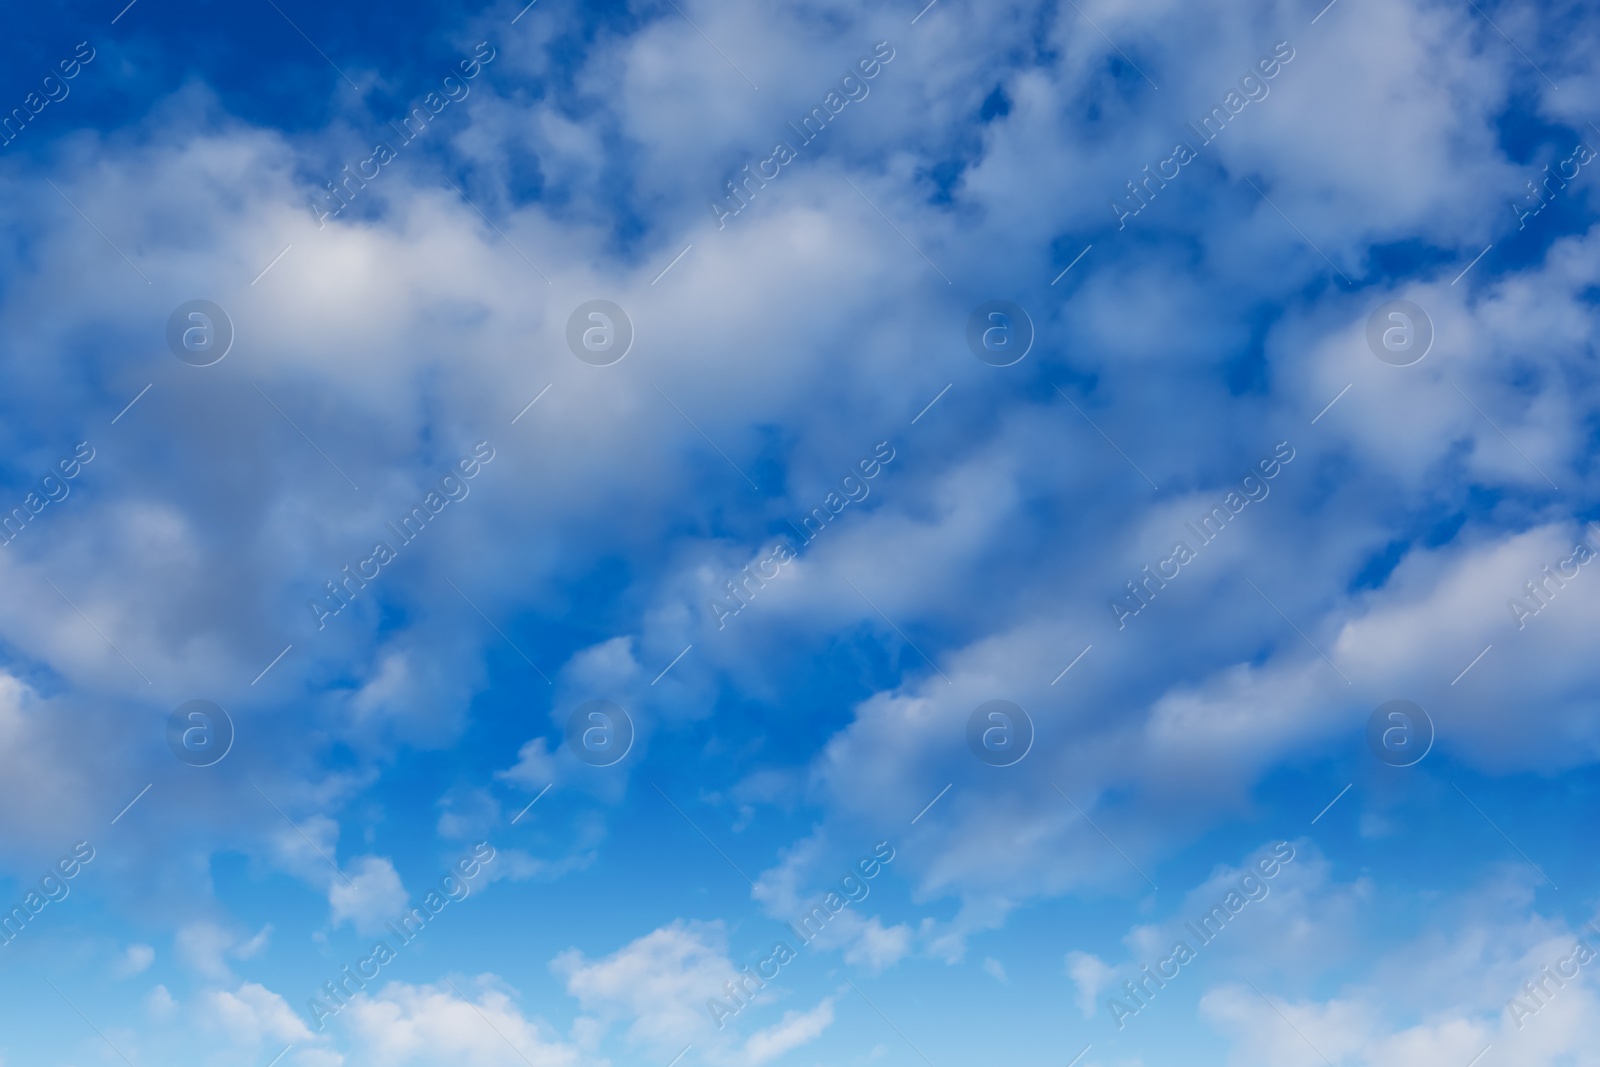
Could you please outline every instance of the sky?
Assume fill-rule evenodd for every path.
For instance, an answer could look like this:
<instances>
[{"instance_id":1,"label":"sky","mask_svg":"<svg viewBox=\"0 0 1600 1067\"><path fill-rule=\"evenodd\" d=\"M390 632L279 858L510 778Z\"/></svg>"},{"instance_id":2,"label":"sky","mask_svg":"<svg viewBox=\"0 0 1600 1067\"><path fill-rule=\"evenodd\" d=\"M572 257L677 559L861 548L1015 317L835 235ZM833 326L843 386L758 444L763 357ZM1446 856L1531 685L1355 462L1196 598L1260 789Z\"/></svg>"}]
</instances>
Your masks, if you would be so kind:
<instances>
[{"instance_id":1,"label":"sky","mask_svg":"<svg viewBox=\"0 0 1600 1067\"><path fill-rule=\"evenodd\" d=\"M293 0L35 4L0 44L0 891L0 1065L736 1067L1600 1066L1600 860L1585 845L1600 808L1600 368L1599 11L1559 0L1258 0L1200 7L1163 0L812 0L315 5Z\"/></svg>"}]
</instances>

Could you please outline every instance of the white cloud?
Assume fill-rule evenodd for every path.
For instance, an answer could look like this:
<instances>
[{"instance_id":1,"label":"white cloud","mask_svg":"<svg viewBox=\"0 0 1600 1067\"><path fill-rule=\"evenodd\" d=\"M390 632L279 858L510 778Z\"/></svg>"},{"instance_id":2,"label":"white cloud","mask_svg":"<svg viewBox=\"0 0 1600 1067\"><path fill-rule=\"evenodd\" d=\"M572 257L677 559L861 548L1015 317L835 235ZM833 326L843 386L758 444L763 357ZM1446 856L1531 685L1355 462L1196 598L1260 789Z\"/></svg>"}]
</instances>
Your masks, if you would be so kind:
<instances>
[{"instance_id":1,"label":"white cloud","mask_svg":"<svg viewBox=\"0 0 1600 1067\"><path fill-rule=\"evenodd\" d=\"M1115 973L1114 969L1095 956L1078 951L1067 953L1067 972L1077 986L1077 1004L1086 1019L1095 1013L1100 990L1106 987Z\"/></svg>"},{"instance_id":2,"label":"white cloud","mask_svg":"<svg viewBox=\"0 0 1600 1067\"><path fill-rule=\"evenodd\" d=\"M205 921L201 921L182 927L175 936L175 946L178 958L205 977L215 980L225 980L232 975L225 960L227 955L236 942L236 938L217 924Z\"/></svg>"},{"instance_id":3,"label":"white cloud","mask_svg":"<svg viewBox=\"0 0 1600 1067\"><path fill-rule=\"evenodd\" d=\"M301 1048L293 1051L291 1061L294 1067L343 1067L346 1061L344 1056L329 1049L321 1048Z\"/></svg>"},{"instance_id":4,"label":"white cloud","mask_svg":"<svg viewBox=\"0 0 1600 1067\"><path fill-rule=\"evenodd\" d=\"M338 1026L347 1032L354 1047L350 1054L352 1064L435 1064L443 1062L467 1062L493 1067L532 1064L536 1067L576 1067L581 1062L576 1050L558 1040L542 1020L527 1018L487 976L475 983L475 1000L462 999L451 987L390 983L374 994L359 993L338 1017Z\"/></svg>"},{"instance_id":5,"label":"white cloud","mask_svg":"<svg viewBox=\"0 0 1600 1067\"><path fill-rule=\"evenodd\" d=\"M1360 330L1388 268L1360 276L1378 247L1417 242L1466 255L1512 231L1504 199L1529 169L1502 144L1502 120L1532 78L1468 8L1409 3L1330 11L1311 35L1301 5L1281 1L1219 14L1160 0L1089 6L1098 24L1159 74L1165 99L1211 101L1283 31L1301 53L1193 170L1083 265L1039 321L1041 363L1166 487L1154 499L1069 407L1007 392L973 363L929 364L960 333L964 304L921 294L942 284L840 179L850 175L943 268L1003 292L1041 285L1107 215L1105 201L1182 126L1107 72L1111 49L1060 4L938 6L910 35L899 16L831 2L706 11L704 27L764 84L756 95L726 66L678 61L704 43L676 16L598 34L573 75L580 102L483 86L455 144L476 163L495 222L557 279L548 290L473 210L427 178L392 173L368 194L384 214L315 232L304 210L306 144L223 117L205 90L186 90L126 137L83 136L60 147L63 190L170 290L217 290L266 353L256 379L363 483L358 498L297 438L224 364L203 404L168 378L119 428L119 476L62 506L87 510L0 555L0 636L19 661L67 692L47 701L12 674L0 675L0 812L41 850L120 807L170 757L133 728L193 691L236 692L306 619L305 603L450 456L440 438L499 423L548 382L554 391L420 549L309 640L237 710L289 709L282 733L259 732L263 762L293 754L295 830L231 775L194 779L189 843L124 850L204 898L214 849L242 847L328 894L332 925L374 931L407 901L391 861L365 855L330 882L345 807L373 778L317 766L304 739L373 756L455 738L486 681L486 650L527 611L559 613L568 577L602 560L646 558L613 637L559 665L556 724L583 688L647 689L653 671L693 640L696 650L649 696L641 726L707 714L722 690L783 705L775 662L846 632L905 655L819 752L783 752L747 775L739 828L760 804L814 805L820 827L762 876L756 899L789 919L862 826L906 822L949 783L884 876L910 887L914 909L956 898L955 918L891 924L853 905L821 941L854 967L889 968L914 950L955 961L972 932L1004 925L1022 902L1094 889L1144 894L1142 875L1106 850L1099 826L1140 866L1159 863L1250 805L1268 772L1322 754L1352 721L1342 680L1241 582L1248 573L1363 692L1409 693L1450 715L1439 754L1497 773L1593 763L1596 599L1574 587L1519 631L1502 603L1577 536L1570 514L1524 499L1550 474L1576 501L1588 493L1597 234L1563 240L1524 267L1488 260L1455 288L1453 263L1403 289L1436 313L1436 354L1405 376L1368 358ZM593 376L559 351L576 293L612 292L658 340L652 372L728 455L781 468L772 514L799 514L870 441L953 383L918 433L965 425L899 465L736 620L744 645L711 643L704 601L753 551L739 515L708 504L686 426L641 379ZM55 422L111 414L150 379L124 353L148 344L149 294L49 188L12 170L4 180L23 220L0 320L18 350L83 354L8 366L11 385ZM630 1039L673 1054L733 969L720 926L677 923L596 961L568 952L556 969L588 1012L628 1022ZM1312 438L1308 417L1348 383L1301 462L1126 633L1109 630L1103 603L1227 472L1283 432ZM863 102L725 232L712 232L702 200L835 76L839 57L882 34L903 48ZM1376 997L1356 989L1327 1004L1294 994L1296 1016L1351 1056L1450 1055L1481 1025L1439 1016L1409 1028L1383 1023ZM404 1021L394 1056L507 1055L468 1043L471 1006L426 986L365 1004ZM961 750L964 716L998 694L1034 710L1042 732L1029 761L999 778ZM1530 105L1570 117L1592 79L1592 31L1545 32L1532 12L1505 11L1507 29L1578 89ZM174 936L177 959L214 982L266 948L215 919L188 923ZM1286 943L1337 953L1328 930L1370 887L1297 888L1298 866L1275 893L1315 897L1323 923L1262 922ZM488 877L550 877L585 863L604 833L600 820L566 860L510 849ZM558 779L563 763L540 735L500 777L530 793ZM1257 181L1359 285L1316 296L1326 266L1243 180ZM615 241L617 134L626 142L644 234ZM96 708L61 736L103 738L119 774L44 725L78 698ZM509 146L529 147L550 187L530 203L507 178ZM352 678L340 692L298 702L279 697L290 670ZM762 1032L761 1053L823 1028L821 1006ZM838 593L849 576L939 664L937 677L860 598ZM1274 1020L1222 990L1213 1017L1266 1034ZM188 413L142 445L138 421L170 392ZM1079 1000L1092 1005L1111 965L1074 954ZM521 63L542 71L544 19L529 17ZM1013 108L979 130L969 118L997 85ZM1461 532L1435 546L1416 515L1462 518ZM1400 563L1371 584L1359 576L1394 542ZM692 239L695 251L653 290L655 268ZM292 240L295 255L252 288L259 265ZM1058 689L1049 680L1093 637L1095 649ZM533 1027L492 990L480 998L511 1025ZM137 836L163 785L117 827ZM241 986L227 1009L271 1019ZM138 974L153 957L136 945L114 966ZM500 813L442 815L447 834ZM151 677L150 699L123 696L137 669ZM943 159L963 163L949 190L933 187ZM1242 353L1260 364L1255 382L1232 379ZM1447 681L1491 642L1465 687ZM1503 711L1545 708L1535 731ZM114 892L169 892L119 876ZM448 569L483 615L439 581ZM559 357L529 364L530 337ZM1363 807L1363 826L1404 825ZM70 605L39 578L61 574Z\"/></svg>"},{"instance_id":6,"label":"white cloud","mask_svg":"<svg viewBox=\"0 0 1600 1067\"><path fill-rule=\"evenodd\" d=\"M872 891L892 865L873 862L874 878L862 878L852 864L871 857L871 849L862 849L858 855L834 851L825 835L818 834L799 840L783 850L779 863L761 873L752 892L770 917L792 924L818 904L829 891L845 897L840 881L846 872L855 875L855 883L865 888L867 894L830 918L809 944L810 949L842 950L846 962L877 973L895 964L913 949L914 933L907 923L887 927L879 916L871 914Z\"/></svg>"},{"instance_id":7,"label":"white cloud","mask_svg":"<svg viewBox=\"0 0 1600 1067\"><path fill-rule=\"evenodd\" d=\"M726 937L721 922L701 923L679 920L637 939L611 955L591 962L575 951L565 952L552 963L552 970L566 981L567 990L601 1024L628 1020L627 1040L670 1058L692 1041L700 1058L717 1065L756 1067L816 1040L834 1021L834 997L827 997L807 1011L789 1010L777 1021L758 1029L763 1010L783 994L775 981L765 982L759 991L745 985L747 1003L730 1017L726 1013L730 1001L724 987L740 978L727 954ZM714 997L724 1007L715 1024L708 1003ZM742 1030L750 1033L741 1043L737 1034Z\"/></svg>"},{"instance_id":8,"label":"white cloud","mask_svg":"<svg viewBox=\"0 0 1600 1067\"><path fill-rule=\"evenodd\" d=\"M609 1017L625 1016L632 1019L627 1032L629 1040L674 1054L685 1044L704 1036L712 1022L705 1005L708 998L724 996L723 984L737 978L737 969L728 957L725 931L721 922L704 923L679 920L640 937L609 956L591 962L574 949L563 953L551 964L555 974L564 979L568 993L578 999L584 1010Z\"/></svg>"},{"instance_id":9,"label":"white cloud","mask_svg":"<svg viewBox=\"0 0 1600 1067\"><path fill-rule=\"evenodd\" d=\"M814 1041L834 1022L833 998L829 997L822 1000L817 1006L806 1012L786 1011L781 1021L752 1035L745 1044L746 1062L752 1067L756 1067Z\"/></svg>"},{"instance_id":10,"label":"white cloud","mask_svg":"<svg viewBox=\"0 0 1600 1067\"><path fill-rule=\"evenodd\" d=\"M214 990L200 995L200 1007L209 1025L225 1034L232 1043L244 1046L256 1046L266 1042L310 1042L314 1036L281 996L256 983L244 983L236 991Z\"/></svg>"},{"instance_id":11,"label":"white cloud","mask_svg":"<svg viewBox=\"0 0 1600 1067\"><path fill-rule=\"evenodd\" d=\"M853 913L841 913L836 919L842 936L854 939L847 942L844 958L846 963L864 968L873 974L892 966L909 953L912 947L913 931L907 923L886 927L877 915L864 920Z\"/></svg>"},{"instance_id":12,"label":"white cloud","mask_svg":"<svg viewBox=\"0 0 1600 1067\"><path fill-rule=\"evenodd\" d=\"M131 944L113 965L113 973L119 980L141 973L149 967L154 959L154 950L151 946L142 944Z\"/></svg>"},{"instance_id":13,"label":"white cloud","mask_svg":"<svg viewBox=\"0 0 1600 1067\"><path fill-rule=\"evenodd\" d=\"M164 984L156 984L144 998L144 1008L150 1016L159 1021L164 1021L173 1017L178 1009L178 1005Z\"/></svg>"},{"instance_id":14,"label":"white cloud","mask_svg":"<svg viewBox=\"0 0 1600 1067\"><path fill-rule=\"evenodd\" d=\"M518 751L518 762L509 769L497 772L497 776L526 789L536 792L555 781L557 777L556 761L552 753L547 750L547 738L537 737L524 743Z\"/></svg>"},{"instance_id":15,"label":"white cloud","mask_svg":"<svg viewBox=\"0 0 1600 1067\"><path fill-rule=\"evenodd\" d=\"M386 922L392 920L404 910L408 902L408 895L392 863L387 857L369 856L360 857L348 863L349 879L337 878L330 881L328 891L332 923L335 927L347 921L361 934L374 934L384 930Z\"/></svg>"},{"instance_id":16,"label":"white cloud","mask_svg":"<svg viewBox=\"0 0 1600 1067\"><path fill-rule=\"evenodd\" d=\"M236 959L247 960L252 959L261 954L267 948L272 932L272 927L269 923L247 941L238 944L232 951Z\"/></svg>"}]
</instances>

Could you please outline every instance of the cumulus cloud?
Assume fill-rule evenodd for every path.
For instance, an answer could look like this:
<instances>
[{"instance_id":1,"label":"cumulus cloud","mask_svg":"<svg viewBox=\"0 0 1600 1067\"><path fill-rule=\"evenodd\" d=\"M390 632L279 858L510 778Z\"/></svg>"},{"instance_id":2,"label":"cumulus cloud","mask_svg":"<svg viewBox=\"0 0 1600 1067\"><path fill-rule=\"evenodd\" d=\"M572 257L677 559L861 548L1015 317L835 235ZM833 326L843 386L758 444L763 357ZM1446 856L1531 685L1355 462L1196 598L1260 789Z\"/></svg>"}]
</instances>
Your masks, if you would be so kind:
<instances>
[{"instance_id":1,"label":"cumulus cloud","mask_svg":"<svg viewBox=\"0 0 1600 1067\"><path fill-rule=\"evenodd\" d=\"M339 1018L357 1048L348 1062L355 1064L423 1064L465 1058L472 1062L494 1065L532 1062L537 1067L575 1067L581 1061L575 1048L560 1041L541 1020L527 1018L508 995L488 975L468 985L475 991L471 998L449 983L442 986L419 986L391 982L375 993L357 995Z\"/></svg>"},{"instance_id":2,"label":"cumulus cloud","mask_svg":"<svg viewBox=\"0 0 1600 1067\"><path fill-rule=\"evenodd\" d=\"M311 1041L313 1036L305 1024L281 996L256 983L244 983L236 991L214 990L203 996L201 1006L214 1026L240 1045L255 1046L265 1041L288 1042Z\"/></svg>"},{"instance_id":3,"label":"cumulus cloud","mask_svg":"<svg viewBox=\"0 0 1600 1067\"><path fill-rule=\"evenodd\" d=\"M363 856L350 862L348 881L338 877L329 883L328 894L332 925L350 922L359 933L370 934L383 930L386 923L404 910L408 900L408 895L391 861L387 857Z\"/></svg>"},{"instance_id":4,"label":"cumulus cloud","mask_svg":"<svg viewBox=\"0 0 1600 1067\"><path fill-rule=\"evenodd\" d=\"M771 7L416 13L431 47L492 38L500 54L398 164L343 187L353 206L330 221L305 206L424 84L413 36L381 56L334 18L328 53L364 87L293 80L294 113L241 99L206 47L170 81L140 79L166 53L136 28L89 71L129 106L105 126L83 90L0 166L12 213L2 229L5 488L26 526L0 553L0 813L11 827L0 861L22 886L92 826L109 841L74 891L171 933L173 956L203 985L181 997L233 1022L243 1043L308 1040L276 988L314 990L409 900L396 866L484 835L509 838L486 876L522 893L603 872L663 891L617 924L534 935L574 1006L566 1038L515 1001L546 974L441 986L370 980L335 1024L349 1046L296 1049L299 1062L601 1062L619 1044L664 1063L691 1041L716 1062L771 1062L842 1029L829 989L716 1037L703 1003L736 976L736 918L705 922L697 875L607 864L612 843L692 833L656 794L692 795L692 828L759 873L750 899L765 918L791 921L880 839L898 856L814 943L834 967L883 973L918 957L955 964L982 938L1028 937L1048 901L1119 903L1125 934L1067 948L1067 981L1086 1015L1245 868L1269 815L1305 820L1340 787L1367 846L1399 841L1415 819L1364 751L1365 716L1395 696L1423 704L1440 729L1419 791L1457 780L1520 813L1538 775L1579 774L1596 758L1593 566L1566 563L1592 532L1595 295L1600 269L1591 175L1566 181L1536 218L1508 209L1588 131L1596 24L1577 4L1485 11L1421 1L1313 12L1284 0L1211 12L1160 0L1077 6L1022 0L912 11L806 0ZM1337 839L1306 847L1215 956L1198 1017L1232 1041L1235 1061L1427 1061L1466 1062L1491 1040L1552 1064L1584 1047L1588 985L1569 990L1523 1034L1494 1014L1553 935L1514 876L1488 890L1473 847L1457 847L1439 892L1481 941L1446 958L1499 984L1492 995L1435 970L1439 1004L1390 1009L1406 979L1362 915L1397 891L1392 870L1341 874ZM240 742L221 771L176 766L161 731L174 706L203 694L226 705ZM562 752L567 716L596 696L625 705L638 734L628 762L602 770ZM166 315L200 293L226 307L238 334L228 359L199 369L165 352ZM596 368L565 351L572 309L601 295L627 308L637 340L625 362ZM1375 306L1400 297L1425 307L1437 335L1428 358L1403 369L1372 358L1364 334ZM1037 335L1027 360L1005 369L966 350L967 317L997 295L1027 306ZM968 717L993 698L1020 704L1036 729L1027 759L998 769L967 750ZM744 176L766 154L869 53L881 68L774 179ZM1190 529L1280 443L1296 456L1213 540ZM67 496L32 510L26 494L83 439L95 449ZM154 935L118 930L101 941L122 979L155 967ZM1274 1010L1240 982L1245 953L1286 983ZM478 970L469 935L414 966ZM315 913L315 969L282 959ZM1146 578L1182 539L1198 552L1174 577ZM1269 55L1279 68L1254 95L1240 79ZM1212 142L1192 126L1218 105L1231 116ZM158 1022L178 1003L163 983L145 997ZM1196 158L1152 180L1182 138ZM979 965L1004 982L1008 945ZM763 573L779 537L798 555ZM415 809L441 841L412 840ZM283 909L262 929L257 891Z\"/></svg>"},{"instance_id":5,"label":"cumulus cloud","mask_svg":"<svg viewBox=\"0 0 1600 1067\"><path fill-rule=\"evenodd\" d=\"M606 957L592 961L576 950L565 951L552 962L552 969L584 1010L607 1018L628 1019L628 1039L658 1049L672 1048L671 1055L710 1029L711 1019L704 1008L706 998L723 995L724 984L737 978L737 969L728 957L726 935L722 922L703 923L679 920L648 933Z\"/></svg>"}]
</instances>

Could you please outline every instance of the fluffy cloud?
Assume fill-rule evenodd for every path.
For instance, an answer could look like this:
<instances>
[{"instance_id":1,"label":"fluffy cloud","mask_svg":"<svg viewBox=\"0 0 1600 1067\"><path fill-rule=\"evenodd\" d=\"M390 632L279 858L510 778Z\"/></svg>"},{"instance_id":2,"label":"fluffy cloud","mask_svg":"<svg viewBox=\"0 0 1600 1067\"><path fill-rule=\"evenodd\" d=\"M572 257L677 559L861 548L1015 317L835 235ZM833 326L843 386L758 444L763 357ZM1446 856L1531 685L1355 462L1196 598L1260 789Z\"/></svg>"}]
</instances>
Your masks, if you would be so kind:
<instances>
[{"instance_id":1,"label":"fluffy cloud","mask_svg":"<svg viewBox=\"0 0 1600 1067\"><path fill-rule=\"evenodd\" d=\"M351 1064L423 1064L464 1058L472 1062L492 1065L533 1064L537 1067L574 1067L581 1062L576 1050L557 1039L542 1021L525 1017L508 995L487 978L475 982L475 1000L452 986L417 986L392 982L371 995L357 995L339 1018L355 1046Z\"/></svg>"},{"instance_id":2,"label":"fluffy cloud","mask_svg":"<svg viewBox=\"0 0 1600 1067\"><path fill-rule=\"evenodd\" d=\"M139 974L148 968L155 958L154 949L150 946L142 944L129 945L113 969L117 977L124 978Z\"/></svg>"},{"instance_id":3,"label":"fluffy cloud","mask_svg":"<svg viewBox=\"0 0 1600 1067\"><path fill-rule=\"evenodd\" d=\"M627 1029L629 1039L675 1055L686 1044L705 1034L712 1027L704 1005L708 997L723 995L723 985L737 978L737 969L727 955L726 935L721 922L703 923L680 920L642 936L607 957L592 962L575 950L564 953L551 964L555 973L564 980L567 992L577 998L584 1010L608 1017L631 1019Z\"/></svg>"},{"instance_id":4,"label":"fluffy cloud","mask_svg":"<svg viewBox=\"0 0 1600 1067\"><path fill-rule=\"evenodd\" d=\"M329 883L328 893L332 925L350 922L359 933L370 934L382 931L387 923L404 910L408 901L408 895L391 861L386 857L362 856L347 864L350 872L348 879L336 878Z\"/></svg>"},{"instance_id":5,"label":"fluffy cloud","mask_svg":"<svg viewBox=\"0 0 1600 1067\"><path fill-rule=\"evenodd\" d=\"M923 14L808 0L764 10L716 7L457 12L439 41L494 36L503 54L438 128L325 228L304 205L373 125L370 98L413 91L351 37L331 50L366 89L275 127L198 78L104 132L80 131L0 166L12 213L0 242L9 500L86 437L97 459L0 554L0 814L15 828L0 859L19 880L151 784L97 861L110 911L174 930L174 957L211 986L191 994L260 1040L297 1040L275 997L231 969L280 966L216 898L244 883L318 918L330 956L404 906L409 840L347 844L422 789L441 838L523 833L488 876L543 885L583 871L657 800L638 768L692 768L698 800L761 866L755 905L787 920L867 844L888 838L901 852L867 909L850 908L817 943L845 967L884 971L915 955L956 962L974 940L1032 927L1043 901L1112 895L1146 910L1120 944L1073 948L1068 976L1088 1006L1216 886L1192 867L1239 861L1260 819L1370 768L1360 732L1377 702L1405 695L1436 715L1436 762L1485 777L1513 808L1528 772L1577 772L1596 758L1588 568L1554 586L1530 620L1507 609L1588 534L1599 239L1582 179L1523 231L1506 205L1583 126L1596 29L1579 7L1492 11L1422 2L1313 12L1281 0L1215 13L1169 2L941 4ZM835 1000L714 1039L702 1003L736 973L722 923L676 920L684 904L563 952L553 968L580 1011L568 1044L490 981L473 991L396 983L358 995L340 1021L369 1061L598 1059L610 1034L664 1061L688 1043L758 1064L825 1038ZM1385 1015L1394 961L1359 964L1335 942L1386 875L1340 883L1308 856L1252 929L1359 973L1331 995L1282 958L1282 1009L1328 1057L1460 1059L1508 1036L1483 991L1440 985L1442 1007ZM1297 460L1124 629L1106 607L1279 440ZM895 58L724 230L705 207L880 39ZM896 460L724 628L707 607L881 440ZM1294 59L1123 228L1108 206L1281 40ZM241 742L222 774L176 766L158 734L173 706L206 693L229 707ZM1309 1055L1268 1006L1227 978L1204 993L1204 1019L1234 1038L1240 1062ZM558 749L566 714L591 695L626 702L640 737L629 762L598 776ZM345 577L478 440L497 455L378 578ZM199 293L226 305L239 334L228 360L195 369L163 352L165 316ZM974 306L999 295L1027 305L1038 333L1028 360L1002 371L972 359L962 334ZM596 369L564 351L567 315L599 294L628 308L638 340L624 363ZM1363 335L1374 306L1397 296L1425 306L1438 332L1432 354L1408 369L1373 360ZM994 769L965 750L967 716L995 697L1020 703L1038 730L1026 761ZM1577 1053L1584 988L1551 1007L1528 1062ZM1496 977L1536 921L1474 917ZM1359 802L1371 844L1404 823L1378 801ZM136 51L93 68L128 99ZM1194 889L1171 911L1154 885L1179 871ZM128 976L155 965L136 944L116 966ZM500 823L554 783L529 820ZM349 601L321 622L308 600ZM1236 855L1193 857L1225 837Z\"/></svg>"},{"instance_id":6,"label":"fluffy cloud","mask_svg":"<svg viewBox=\"0 0 1600 1067\"><path fill-rule=\"evenodd\" d=\"M214 1026L240 1045L256 1046L266 1042L304 1042L313 1040L311 1032L281 996L256 983L244 983L235 991L215 990L202 997L200 1007Z\"/></svg>"}]
</instances>

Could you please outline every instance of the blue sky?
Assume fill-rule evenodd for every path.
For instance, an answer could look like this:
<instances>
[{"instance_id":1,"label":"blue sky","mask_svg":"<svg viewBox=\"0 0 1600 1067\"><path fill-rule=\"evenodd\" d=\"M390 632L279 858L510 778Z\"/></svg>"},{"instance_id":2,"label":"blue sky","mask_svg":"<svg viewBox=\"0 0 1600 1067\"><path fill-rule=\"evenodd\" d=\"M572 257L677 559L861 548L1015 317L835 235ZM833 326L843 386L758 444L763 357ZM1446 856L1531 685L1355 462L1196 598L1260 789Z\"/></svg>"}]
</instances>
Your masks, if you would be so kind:
<instances>
[{"instance_id":1,"label":"blue sky","mask_svg":"<svg viewBox=\"0 0 1600 1067\"><path fill-rule=\"evenodd\" d=\"M1599 1063L1600 864L1582 844L1599 809L1600 711L1591 636L1600 620L1596 201L1598 16L1581 4L1038 2L472 4L373 8L140 1L34 7L0 42L0 190L0 583L0 969L3 1066L118 1064L934 1067L984 1061L1076 1067Z\"/></svg>"}]
</instances>

